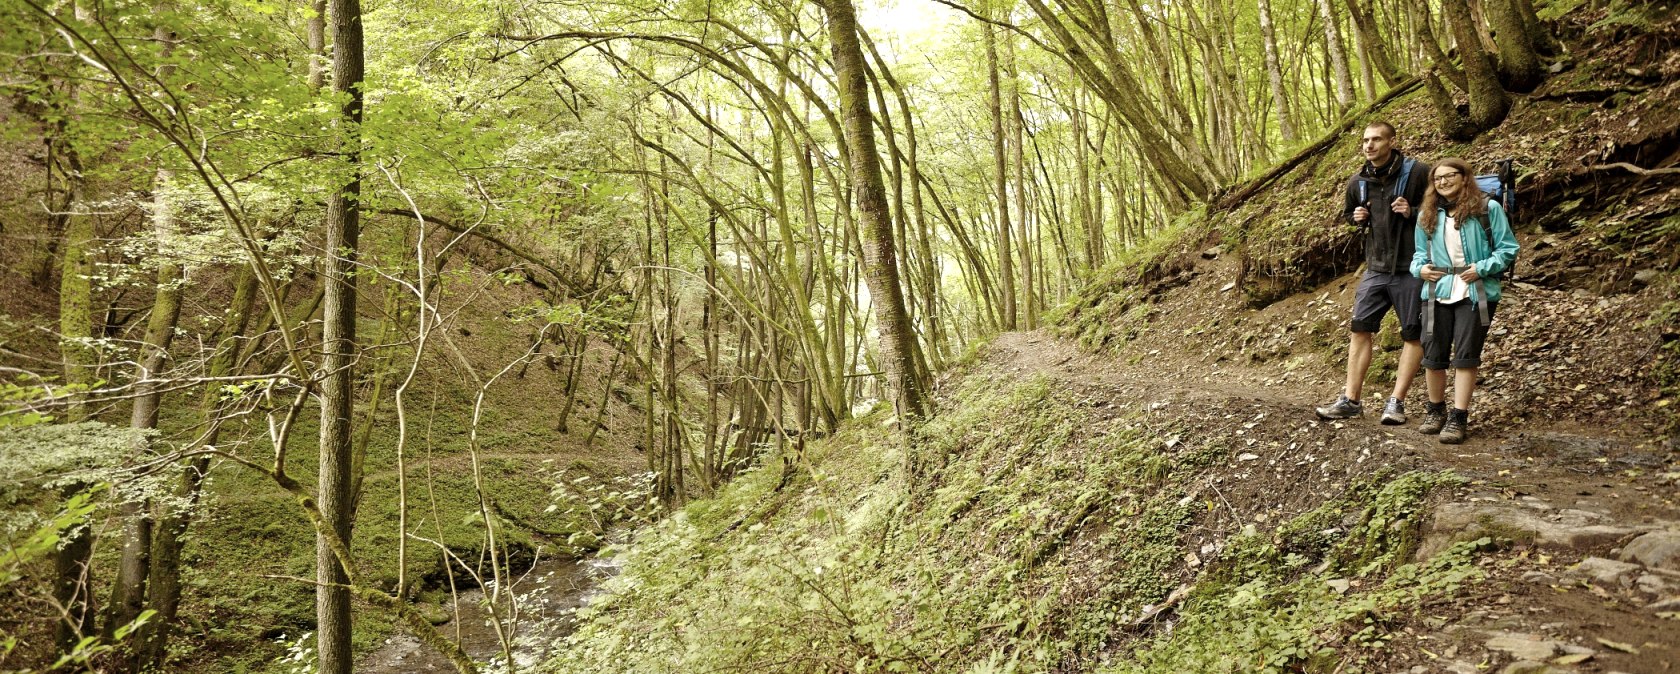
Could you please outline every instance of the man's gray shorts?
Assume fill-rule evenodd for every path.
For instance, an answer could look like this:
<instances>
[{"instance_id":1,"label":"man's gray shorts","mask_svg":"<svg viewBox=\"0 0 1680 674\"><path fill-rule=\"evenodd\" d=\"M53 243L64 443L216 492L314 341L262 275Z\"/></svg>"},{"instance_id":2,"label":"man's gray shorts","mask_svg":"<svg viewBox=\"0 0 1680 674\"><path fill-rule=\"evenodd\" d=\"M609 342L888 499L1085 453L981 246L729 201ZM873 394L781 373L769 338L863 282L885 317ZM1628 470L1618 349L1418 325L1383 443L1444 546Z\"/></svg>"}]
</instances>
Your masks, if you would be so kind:
<instances>
[{"instance_id":1,"label":"man's gray shorts","mask_svg":"<svg viewBox=\"0 0 1680 674\"><path fill-rule=\"evenodd\" d=\"M1420 339L1422 330L1421 315L1423 280L1406 273L1389 273L1366 271L1361 278L1356 294L1350 330L1356 333L1374 333L1379 331L1385 314L1391 309L1395 311L1401 327L1402 341L1415 341Z\"/></svg>"}]
</instances>

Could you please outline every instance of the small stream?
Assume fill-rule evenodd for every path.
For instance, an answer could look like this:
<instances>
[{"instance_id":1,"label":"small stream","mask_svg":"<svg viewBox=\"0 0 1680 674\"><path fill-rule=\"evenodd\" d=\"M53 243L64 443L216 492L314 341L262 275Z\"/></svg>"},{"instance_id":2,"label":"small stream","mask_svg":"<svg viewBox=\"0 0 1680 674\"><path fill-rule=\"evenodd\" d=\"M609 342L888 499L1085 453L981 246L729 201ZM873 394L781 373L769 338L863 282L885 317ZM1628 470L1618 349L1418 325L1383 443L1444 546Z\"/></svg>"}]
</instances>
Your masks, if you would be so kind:
<instances>
[{"instance_id":1,"label":"small stream","mask_svg":"<svg viewBox=\"0 0 1680 674\"><path fill-rule=\"evenodd\" d=\"M542 559L515 583L511 603L504 599L503 614L511 606L517 608L513 654L517 671L526 671L547 659L555 642L570 633L575 627L574 611L592 600L599 583L617 573L618 565L610 558L587 557L582 559ZM460 617L437 628L447 637L457 641L484 671L505 671L500 641L483 606L484 590L476 588L459 593ZM422 674L455 672L447 659L405 631L400 631L387 638L384 644L361 660L354 670L359 674Z\"/></svg>"}]
</instances>

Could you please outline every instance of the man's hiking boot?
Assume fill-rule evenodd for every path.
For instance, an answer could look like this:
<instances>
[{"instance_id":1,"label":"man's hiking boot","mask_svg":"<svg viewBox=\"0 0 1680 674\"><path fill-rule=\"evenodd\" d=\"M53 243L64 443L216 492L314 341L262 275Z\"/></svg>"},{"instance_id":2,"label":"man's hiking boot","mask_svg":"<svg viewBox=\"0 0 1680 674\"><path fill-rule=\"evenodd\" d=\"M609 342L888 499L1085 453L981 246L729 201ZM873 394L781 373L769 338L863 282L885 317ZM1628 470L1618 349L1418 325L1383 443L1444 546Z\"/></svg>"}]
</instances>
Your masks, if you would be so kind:
<instances>
[{"instance_id":1,"label":"man's hiking boot","mask_svg":"<svg viewBox=\"0 0 1680 674\"><path fill-rule=\"evenodd\" d=\"M1438 403L1426 402L1425 418L1418 428L1419 432L1428 435L1435 435L1440 434L1447 419L1447 405L1445 401Z\"/></svg>"},{"instance_id":2,"label":"man's hiking boot","mask_svg":"<svg viewBox=\"0 0 1680 674\"><path fill-rule=\"evenodd\" d=\"M1405 413L1403 401L1395 397L1389 397L1385 406L1381 418L1380 423L1384 425L1399 425L1403 424L1407 421L1407 417Z\"/></svg>"},{"instance_id":3,"label":"man's hiking boot","mask_svg":"<svg viewBox=\"0 0 1680 674\"><path fill-rule=\"evenodd\" d=\"M1455 409L1449 411L1446 422L1439 435L1439 441L1443 444L1460 444L1467 438L1468 434L1467 430L1468 414L1467 410Z\"/></svg>"},{"instance_id":4,"label":"man's hiking boot","mask_svg":"<svg viewBox=\"0 0 1680 674\"><path fill-rule=\"evenodd\" d=\"M1361 416L1363 411L1360 401L1349 400L1344 394L1339 396L1337 401L1330 405L1315 408L1319 418L1327 420L1346 419Z\"/></svg>"}]
</instances>

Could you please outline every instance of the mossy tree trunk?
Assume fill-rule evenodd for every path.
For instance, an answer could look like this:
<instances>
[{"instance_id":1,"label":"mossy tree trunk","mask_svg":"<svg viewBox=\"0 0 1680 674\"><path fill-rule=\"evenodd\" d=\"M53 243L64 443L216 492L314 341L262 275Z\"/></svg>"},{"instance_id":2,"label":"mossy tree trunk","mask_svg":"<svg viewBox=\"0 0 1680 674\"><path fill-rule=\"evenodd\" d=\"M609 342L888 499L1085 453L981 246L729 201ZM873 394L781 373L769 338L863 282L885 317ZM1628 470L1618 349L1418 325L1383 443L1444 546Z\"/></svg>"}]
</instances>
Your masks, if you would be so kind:
<instances>
[{"instance_id":1,"label":"mossy tree trunk","mask_svg":"<svg viewBox=\"0 0 1680 674\"><path fill-rule=\"evenodd\" d=\"M63 151L65 163L66 195L63 215L65 224L59 287L59 319L60 347L64 381L72 391L63 419L71 423L88 419L90 414L79 390L96 382L99 356L90 345L93 336L92 299L93 246L96 240L92 216L75 212L83 207L83 183L79 158L72 149ZM92 532L86 525L69 528L55 554L54 602L63 613L56 630L55 641L61 652L69 652L82 637L88 636L94 625L95 608L90 596L93 587L91 578ZM66 497L78 491L81 487L66 487Z\"/></svg>"},{"instance_id":2,"label":"mossy tree trunk","mask_svg":"<svg viewBox=\"0 0 1680 674\"><path fill-rule=\"evenodd\" d=\"M135 376L135 395L129 426L142 433L156 430L163 393L157 380L166 370L181 308L182 267L176 258L177 223L172 200L172 171L159 169L154 180L152 213L155 256L160 262L155 278L156 288L146 331L140 346ZM122 550L103 631L108 637L137 618L145 608L153 542L153 518L150 503L139 495L126 495L122 506L123 520ZM118 671L138 671L142 666L131 643L123 646L112 667ZM144 435L136 441L136 462L150 459L152 449Z\"/></svg>"},{"instance_id":3,"label":"mossy tree trunk","mask_svg":"<svg viewBox=\"0 0 1680 674\"><path fill-rule=\"evenodd\" d=\"M1533 91L1543 78L1543 71L1536 45L1518 6L1519 0L1488 0L1487 13L1494 31L1499 51L1498 72L1505 87L1511 91L1522 93Z\"/></svg>"},{"instance_id":4,"label":"mossy tree trunk","mask_svg":"<svg viewBox=\"0 0 1680 674\"><path fill-rule=\"evenodd\" d=\"M827 0L821 4L830 19L828 25L844 129L844 141L849 151L852 195L861 227L864 273L876 317L882 365L903 426L906 430L925 415L923 378L915 358L914 331L909 322L896 263L889 208L876 147L863 58L854 7L849 0Z\"/></svg>"},{"instance_id":5,"label":"mossy tree trunk","mask_svg":"<svg viewBox=\"0 0 1680 674\"><path fill-rule=\"evenodd\" d=\"M1510 97L1502 87L1492 59L1481 47L1480 36L1467 0L1443 0L1443 7L1457 43L1466 78L1469 101L1469 120L1477 133L1490 129L1502 122L1508 113L1511 105Z\"/></svg>"}]
</instances>

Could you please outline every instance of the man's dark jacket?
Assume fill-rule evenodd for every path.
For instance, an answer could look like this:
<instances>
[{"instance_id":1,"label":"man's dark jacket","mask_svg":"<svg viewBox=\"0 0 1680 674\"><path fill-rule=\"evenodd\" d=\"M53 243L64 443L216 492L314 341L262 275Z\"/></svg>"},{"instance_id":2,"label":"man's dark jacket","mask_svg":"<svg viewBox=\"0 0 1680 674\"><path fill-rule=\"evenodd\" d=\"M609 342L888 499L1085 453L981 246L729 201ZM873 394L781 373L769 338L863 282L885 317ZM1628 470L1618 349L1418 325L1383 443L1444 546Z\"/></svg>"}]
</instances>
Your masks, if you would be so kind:
<instances>
[{"instance_id":1,"label":"man's dark jacket","mask_svg":"<svg viewBox=\"0 0 1680 674\"><path fill-rule=\"evenodd\" d=\"M1371 271L1387 273L1408 274L1415 246L1414 235L1416 216L1429 185L1431 166L1421 161L1415 161L1406 182L1404 195L1397 194L1405 157L1395 150L1386 166L1374 167L1367 161L1362 170L1347 182L1343 219L1351 225L1364 225L1367 269ZM1390 205L1397 196L1405 196L1410 206L1411 216L1401 216L1391 210ZM1364 223L1355 223L1352 216L1355 209L1363 205L1370 211L1370 218ZM1363 181L1365 201L1361 202L1361 185Z\"/></svg>"}]
</instances>

